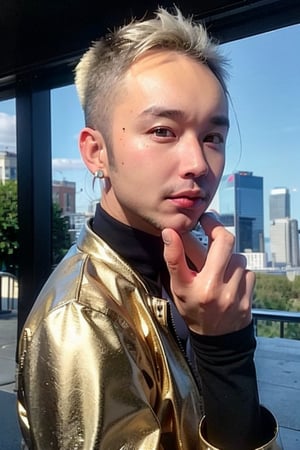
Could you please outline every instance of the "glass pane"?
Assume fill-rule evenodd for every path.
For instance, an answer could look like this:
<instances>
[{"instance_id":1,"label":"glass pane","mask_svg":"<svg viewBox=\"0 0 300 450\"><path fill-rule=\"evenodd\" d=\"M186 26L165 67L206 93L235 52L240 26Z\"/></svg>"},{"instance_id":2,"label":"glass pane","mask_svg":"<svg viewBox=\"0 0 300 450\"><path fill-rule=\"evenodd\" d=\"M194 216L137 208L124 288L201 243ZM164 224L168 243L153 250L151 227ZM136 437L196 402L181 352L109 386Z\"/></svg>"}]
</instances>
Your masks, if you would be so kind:
<instances>
[{"instance_id":1,"label":"glass pane","mask_svg":"<svg viewBox=\"0 0 300 450\"><path fill-rule=\"evenodd\" d=\"M17 332L18 288L18 281L17 277L18 267L18 239L17 235L18 231L17 212L17 188L16 133L16 118L15 99L0 102L0 392L1 396L0 403L6 406L6 412L7 416L15 416L14 408L15 400L15 359ZM11 425L15 431L16 441L20 440L18 427L15 419Z\"/></svg>"},{"instance_id":2,"label":"glass pane","mask_svg":"<svg viewBox=\"0 0 300 450\"><path fill-rule=\"evenodd\" d=\"M17 233L17 168L16 145L16 122L15 99L0 102L0 270L10 272L16 275L18 266L17 257L18 244Z\"/></svg>"},{"instance_id":3,"label":"glass pane","mask_svg":"<svg viewBox=\"0 0 300 450\"><path fill-rule=\"evenodd\" d=\"M288 189L290 197L290 219L296 221L280 228L293 230L293 242L299 242L295 235L300 217L300 210L297 141L299 127L300 93L298 82L300 58L295 50L294 43L299 41L300 33L300 25L296 25L225 44L221 47L229 60L228 71L230 75L228 83L228 89L230 93L230 115L231 127L228 139L226 164L224 175L230 176L235 173L247 175L255 177L254 182L261 183L262 189L255 192L256 203L261 202L261 208L242 208L245 212L259 210L259 227L254 225L252 217L240 217L236 223L247 228L243 233L243 246L250 250L265 252L265 256L260 259L260 264L271 265L273 252L270 245L271 226L269 205L271 192L279 186ZM53 179L56 183L52 198L59 203L64 215L68 217L72 241L75 239L82 223L94 209L92 205L100 196L100 192L93 192L91 176L81 162L78 149L78 134L84 122L74 85L52 90L52 113ZM220 198L217 194L212 207L220 212ZM290 261L295 265L299 260L297 248ZM226 220L235 221L230 211L226 211ZM233 203L233 199L224 191L223 198ZM251 249L251 238L254 234L256 245Z\"/></svg>"},{"instance_id":4,"label":"glass pane","mask_svg":"<svg viewBox=\"0 0 300 450\"><path fill-rule=\"evenodd\" d=\"M291 230L291 238L295 243L296 247L293 255L287 256L284 266L293 265L299 266L299 241L297 232L300 218L300 199L299 166L298 137L300 129L300 93L299 82L300 60L299 52L295 50L295 44L300 38L300 24L221 45L223 51L229 60L228 71L230 75L228 85L230 96L230 116L231 126L227 147L227 159L224 174L226 183L221 184L218 192L224 191L215 198L213 206L217 211L223 210L228 220L228 201L238 200L238 196L234 197L230 193L229 181L234 181L233 174L242 173L250 179L254 177L262 178L263 184L262 196L264 223L264 245L269 265L274 265L274 247L270 241L270 235L275 233L273 229L272 214L270 210L271 194L278 193L277 187L286 189L290 198L290 210L285 226L277 227L275 231L278 232L278 228ZM282 213L281 219L286 219L286 213ZM236 217L236 223L241 223L240 217ZM226 208L223 202L227 199Z\"/></svg>"},{"instance_id":5,"label":"glass pane","mask_svg":"<svg viewBox=\"0 0 300 450\"><path fill-rule=\"evenodd\" d=\"M92 186L92 176L84 165L81 159L78 146L78 136L81 129L84 125L84 120L82 111L79 103L74 85L71 85L60 88L51 90L52 149L52 173L53 215L53 265L57 264L68 248L71 243L75 241L85 220L93 214L95 200L99 200L100 194L97 190L93 191Z\"/></svg>"},{"instance_id":6,"label":"glass pane","mask_svg":"<svg viewBox=\"0 0 300 450\"><path fill-rule=\"evenodd\" d=\"M290 311L300 311L300 257L299 253L300 185L299 171L300 159L298 139L300 128L300 87L299 82L300 58L296 43L300 43L300 25L296 25L225 44L221 47L230 62L228 88L230 95L230 115L231 127L228 139L226 165L222 182L213 204L223 222L236 236L236 243L242 247L237 249L245 254L249 268L257 272L257 276L254 297L254 307ZM270 321L266 324L262 321L258 321L259 334L267 337L278 336L283 326L285 338L300 339L299 328L297 323L286 324L279 327L279 322ZM263 212L263 236L260 230L257 235L258 226L261 221Z\"/></svg>"}]
</instances>

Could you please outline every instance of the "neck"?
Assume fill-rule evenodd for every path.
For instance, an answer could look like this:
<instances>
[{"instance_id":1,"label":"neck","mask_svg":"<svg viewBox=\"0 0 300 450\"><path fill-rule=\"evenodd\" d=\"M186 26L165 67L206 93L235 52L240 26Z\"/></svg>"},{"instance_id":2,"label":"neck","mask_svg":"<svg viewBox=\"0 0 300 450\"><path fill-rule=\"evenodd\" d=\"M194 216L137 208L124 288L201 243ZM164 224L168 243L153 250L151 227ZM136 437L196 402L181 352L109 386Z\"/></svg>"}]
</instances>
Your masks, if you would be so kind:
<instances>
[{"instance_id":1,"label":"neck","mask_svg":"<svg viewBox=\"0 0 300 450\"><path fill-rule=\"evenodd\" d=\"M163 254L163 243L160 236L156 236L134 228L120 222L111 216L98 204L93 222L93 231L97 234L136 271L140 274L145 281L157 283L161 272L164 271L165 265Z\"/></svg>"}]
</instances>

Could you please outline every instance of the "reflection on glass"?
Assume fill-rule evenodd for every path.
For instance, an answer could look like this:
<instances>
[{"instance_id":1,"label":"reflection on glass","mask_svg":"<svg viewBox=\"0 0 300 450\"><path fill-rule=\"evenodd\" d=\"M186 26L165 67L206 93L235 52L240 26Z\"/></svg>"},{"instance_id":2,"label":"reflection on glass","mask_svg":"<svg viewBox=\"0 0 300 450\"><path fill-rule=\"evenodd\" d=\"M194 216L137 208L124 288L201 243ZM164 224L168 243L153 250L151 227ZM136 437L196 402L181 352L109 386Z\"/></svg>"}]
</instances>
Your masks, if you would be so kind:
<instances>
[{"instance_id":1,"label":"reflection on glass","mask_svg":"<svg viewBox=\"0 0 300 450\"><path fill-rule=\"evenodd\" d=\"M9 272L16 275L18 271L18 228L17 205L17 166L16 143L16 125L15 98L9 100L0 102L0 271Z\"/></svg>"},{"instance_id":2,"label":"reflection on glass","mask_svg":"<svg viewBox=\"0 0 300 450\"><path fill-rule=\"evenodd\" d=\"M270 221L269 203L271 191L278 187L288 188L291 196L291 218L298 223L300 219L299 179L298 174L298 154L295 150L299 132L300 94L298 75L300 71L300 58L295 54L294 43L299 42L300 32L300 24L221 45L222 50L229 59L228 70L229 74L228 87L230 94L230 118L231 126L228 138L225 170L224 175L229 177L236 173L250 173L263 179L263 231L260 235L262 240L259 248L265 248L266 257L259 259L265 264L278 265L278 257L274 257L275 250L270 246L270 236L273 232ZM71 237L76 238L77 231L87 215L93 213L95 201L101 196L99 190L93 193L91 175L84 167L79 155L78 146L78 135L84 121L74 85L52 90L52 134L53 180L56 184L54 197L71 222L71 229L76 230ZM211 206L216 212L220 212L220 198L218 192ZM241 220L241 223L249 224L249 220ZM292 227L297 230L297 225Z\"/></svg>"},{"instance_id":3,"label":"reflection on glass","mask_svg":"<svg viewBox=\"0 0 300 450\"><path fill-rule=\"evenodd\" d=\"M53 264L56 265L65 253L71 243L75 241L85 221L93 214L96 202L100 196L100 191L92 188L92 176L88 171L81 160L78 145L78 139L79 133L84 124L83 114L78 101L74 85L71 85L52 90L51 95L52 151L52 189L53 211Z\"/></svg>"}]
</instances>

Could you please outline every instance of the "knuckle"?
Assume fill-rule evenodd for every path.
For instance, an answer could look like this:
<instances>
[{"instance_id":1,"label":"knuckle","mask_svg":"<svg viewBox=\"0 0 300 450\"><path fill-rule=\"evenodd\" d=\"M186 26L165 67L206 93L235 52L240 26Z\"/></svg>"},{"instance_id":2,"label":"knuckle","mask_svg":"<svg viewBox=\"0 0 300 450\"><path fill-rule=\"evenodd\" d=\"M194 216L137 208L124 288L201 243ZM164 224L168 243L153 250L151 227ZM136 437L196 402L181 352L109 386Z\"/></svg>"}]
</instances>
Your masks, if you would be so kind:
<instances>
[{"instance_id":1,"label":"knuckle","mask_svg":"<svg viewBox=\"0 0 300 450\"><path fill-rule=\"evenodd\" d=\"M225 243L228 247L233 248L235 244L235 236L230 232L224 228L222 230L223 235L222 237Z\"/></svg>"},{"instance_id":2,"label":"knuckle","mask_svg":"<svg viewBox=\"0 0 300 450\"><path fill-rule=\"evenodd\" d=\"M168 269L173 272L176 271L178 266L177 263L172 260L170 260L170 259L166 261Z\"/></svg>"},{"instance_id":3,"label":"knuckle","mask_svg":"<svg viewBox=\"0 0 300 450\"><path fill-rule=\"evenodd\" d=\"M201 294L201 304L206 305L210 304L214 302L215 302L219 295L218 294L219 287L218 283L213 280L210 280L210 282L206 283L205 287L203 287Z\"/></svg>"},{"instance_id":4,"label":"knuckle","mask_svg":"<svg viewBox=\"0 0 300 450\"><path fill-rule=\"evenodd\" d=\"M251 309L251 302L249 301L247 302L243 301L245 302L241 302L240 306L240 310L243 315L248 315Z\"/></svg>"},{"instance_id":5,"label":"knuckle","mask_svg":"<svg viewBox=\"0 0 300 450\"><path fill-rule=\"evenodd\" d=\"M235 304L236 292L232 292L231 290L227 290L223 295L223 304L226 305L226 308L230 307L234 302Z\"/></svg>"}]
</instances>

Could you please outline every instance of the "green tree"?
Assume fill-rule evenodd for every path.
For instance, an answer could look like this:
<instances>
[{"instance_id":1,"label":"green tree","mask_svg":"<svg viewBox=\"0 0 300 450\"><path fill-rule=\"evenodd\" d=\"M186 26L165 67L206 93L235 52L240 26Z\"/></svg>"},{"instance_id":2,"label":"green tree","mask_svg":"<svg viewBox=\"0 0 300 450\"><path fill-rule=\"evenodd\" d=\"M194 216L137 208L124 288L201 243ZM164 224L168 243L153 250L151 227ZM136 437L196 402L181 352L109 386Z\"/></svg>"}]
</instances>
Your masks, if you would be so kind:
<instances>
[{"instance_id":1,"label":"green tree","mask_svg":"<svg viewBox=\"0 0 300 450\"><path fill-rule=\"evenodd\" d=\"M66 253L69 248L71 244L71 240L69 230L69 222L68 217L62 215L62 211L58 203L54 202L52 209L52 257L53 265L57 265Z\"/></svg>"},{"instance_id":2,"label":"green tree","mask_svg":"<svg viewBox=\"0 0 300 450\"><path fill-rule=\"evenodd\" d=\"M256 308L274 309L284 311L300 311L300 276L296 276L294 281L289 281L285 274L281 275L273 275L261 273L256 273L256 282L253 305ZM279 322L268 321L258 321L258 336L275 337L280 335L280 327ZM294 323L286 323L284 329L284 336L287 338L296 339L300 339L300 324Z\"/></svg>"},{"instance_id":3,"label":"green tree","mask_svg":"<svg viewBox=\"0 0 300 450\"><path fill-rule=\"evenodd\" d=\"M18 231L17 198L17 182L13 180L9 180L4 183L0 183L0 269L16 274L18 266L18 250L19 246L18 239Z\"/></svg>"},{"instance_id":4,"label":"green tree","mask_svg":"<svg viewBox=\"0 0 300 450\"><path fill-rule=\"evenodd\" d=\"M7 180L4 185L0 183L0 270L2 270L16 274L18 269L19 247L18 235L19 231L18 221L17 194L17 182L13 180ZM70 239L68 218L62 216L60 206L56 203L53 204L52 225L52 232L53 264L57 264L64 255L70 246Z\"/></svg>"},{"instance_id":5,"label":"green tree","mask_svg":"<svg viewBox=\"0 0 300 450\"><path fill-rule=\"evenodd\" d=\"M273 275L258 273L256 276L256 282L253 306L257 308L262 308L284 310L291 310L292 296L293 288L293 284L289 281L285 275Z\"/></svg>"}]
</instances>

